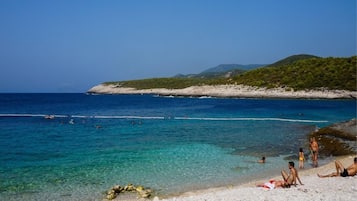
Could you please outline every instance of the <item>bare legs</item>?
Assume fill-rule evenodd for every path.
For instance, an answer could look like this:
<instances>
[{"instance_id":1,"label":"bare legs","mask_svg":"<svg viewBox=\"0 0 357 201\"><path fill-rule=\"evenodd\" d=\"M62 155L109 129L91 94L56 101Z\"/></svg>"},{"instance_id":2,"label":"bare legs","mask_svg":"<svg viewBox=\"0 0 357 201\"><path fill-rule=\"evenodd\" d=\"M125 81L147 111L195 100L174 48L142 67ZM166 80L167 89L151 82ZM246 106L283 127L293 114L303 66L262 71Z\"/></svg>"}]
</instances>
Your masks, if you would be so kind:
<instances>
[{"instance_id":1,"label":"bare legs","mask_svg":"<svg viewBox=\"0 0 357 201\"><path fill-rule=\"evenodd\" d=\"M288 174L283 170L282 169L281 174L283 178L286 183L291 185L292 183L292 178L288 176Z\"/></svg>"},{"instance_id":2,"label":"bare legs","mask_svg":"<svg viewBox=\"0 0 357 201\"><path fill-rule=\"evenodd\" d=\"M304 169L304 160L299 160L299 169Z\"/></svg>"},{"instance_id":3,"label":"bare legs","mask_svg":"<svg viewBox=\"0 0 357 201\"><path fill-rule=\"evenodd\" d=\"M317 152L313 153L312 155L313 167L318 167L318 156Z\"/></svg>"},{"instance_id":4,"label":"bare legs","mask_svg":"<svg viewBox=\"0 0 357 201\"><path fill-rule=\"evenodd\" d=\"M339 174L343 172L344 170L344 168L341 162L339 161L335 161L336 170L337 174Z\"/></svg>"},{"instance_id":5,"label":"bare legs","mask_svg":"<svg viewBox=\"0 0 357 201\"><path fill-rule=\"evenodd\" d=\"M340 176L340 172L341 174L344 170L344 168L340 161L335 161L336 172L331 173L326 175L322 175L318 174L317 175L322 178L327 177L333 177Z\"/></svg>"}]
</instances>

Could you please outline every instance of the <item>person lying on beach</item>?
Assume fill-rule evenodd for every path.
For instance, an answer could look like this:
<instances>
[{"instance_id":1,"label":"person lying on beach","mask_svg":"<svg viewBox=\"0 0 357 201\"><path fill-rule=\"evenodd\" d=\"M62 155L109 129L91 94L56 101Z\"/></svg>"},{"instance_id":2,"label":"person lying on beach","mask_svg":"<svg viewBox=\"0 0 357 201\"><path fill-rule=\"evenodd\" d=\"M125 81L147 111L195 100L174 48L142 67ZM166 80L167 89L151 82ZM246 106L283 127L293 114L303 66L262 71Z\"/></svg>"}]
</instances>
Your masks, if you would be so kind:
<instances>
[{"instance_id":1,"label":"person lying on beach","mask_svg":"<svg viewBox=\"0 0 357 201\"><path fill-rule=\"evenodd\" d=\"M357 157L354 158L354 163L348 167L346 168L344 168L344 167L340 161L335 161L336 172L330 173L332 174L323 175L317 174L319 178L332 177L342 176L340 177L355 176L357 173Z\"/></svg>"},{"instance_id":2,"label":"person lying on beach","mask_svg":"<svg viewBox=\"0 0 357 201\"><path fill-rule=\"evenodd\" d=\"M300 185L303 185L298 175L298 174L297 170L294 167L294 162L290 161L288 164L288 166L290 170L289 176L283 169L281 172L283 178L285 182L289 185L295 185L296 187L297 183L297 179L299 181Z\"/></svg>"},{"instance_id":3,"label":"person lying on beach","mask_svg":"<svg viewBox=\"0 0 357 201\"><path fill-rule=\"evenodd\" d=\"M281 187L282 188L287 188L291 186L284 181L282 180L278 180L270 179L272 180L268 180L270 181L262 184L258 184L255 186L260 187L261 187L271 190L275 188Z\"/></svg>"}]
</instances>

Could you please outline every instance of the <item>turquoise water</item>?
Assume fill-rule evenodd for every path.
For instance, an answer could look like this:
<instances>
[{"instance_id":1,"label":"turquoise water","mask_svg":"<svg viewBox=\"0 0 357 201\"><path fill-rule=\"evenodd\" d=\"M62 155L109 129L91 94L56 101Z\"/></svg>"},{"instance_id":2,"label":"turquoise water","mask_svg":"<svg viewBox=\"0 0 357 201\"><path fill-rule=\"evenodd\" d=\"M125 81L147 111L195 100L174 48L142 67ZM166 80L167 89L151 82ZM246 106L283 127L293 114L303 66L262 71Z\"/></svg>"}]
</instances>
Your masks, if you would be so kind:
<instances>
[{"instance_id":1,"label":"turquoise water","mask_svg":"<svg viewBox=\"0 0 357 201\"><path fill-rule=\"evenodd\" d=\"M300 146L307 150L306 134L316 129L336 122L348 120L356 117L356 102L352 100L280 100L258 99L223 99L169 98L149 96L124 95L112 96L90 96L82 94L0 94L0 200L102 200L104 191L116 184L124 185L130 183L138 184L151 188L160 195L167 195L200 188L204 188L241 183L250 179L279 174L281 168L286 168L285 156L296 155ZM263 165L255 162L263 155L267 156L267 163ZM43 118L48 114L52 114L56 117L51 120Z\"/></svg>"}]
</instances>

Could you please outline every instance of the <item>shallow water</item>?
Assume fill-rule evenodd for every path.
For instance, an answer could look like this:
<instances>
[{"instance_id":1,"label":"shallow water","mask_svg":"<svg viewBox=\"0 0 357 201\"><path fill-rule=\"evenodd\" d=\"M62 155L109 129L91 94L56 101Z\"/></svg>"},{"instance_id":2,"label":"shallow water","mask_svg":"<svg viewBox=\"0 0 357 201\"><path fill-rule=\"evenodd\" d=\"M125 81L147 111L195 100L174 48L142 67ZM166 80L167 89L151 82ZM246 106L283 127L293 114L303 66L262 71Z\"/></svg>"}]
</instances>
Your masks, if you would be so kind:
<instances>
[{"instance_id":1,"label":"shallow water","mask_svg":"<svg viewBox=\"0 0 357 201\"><path fill-rule=\"evenodd\" d=\"M0 198L7 200L102 200L104 191L116 184L124 185L130 183L152 188L161 196L195 189L240 183L252 179L279 173L281 168L286 168L285 156L297 154L300 146L307 150L306 134L322 126L356 117L356 102L351 100L285 100L253 99L222 99L172 98L130 95L106 96L90 96L82 94L0 94ZM267 163L262 165L255 162L263 155L267 156ZM48 114L56 115L52 121L43 117Z\"/></svg>"}]
</instances>

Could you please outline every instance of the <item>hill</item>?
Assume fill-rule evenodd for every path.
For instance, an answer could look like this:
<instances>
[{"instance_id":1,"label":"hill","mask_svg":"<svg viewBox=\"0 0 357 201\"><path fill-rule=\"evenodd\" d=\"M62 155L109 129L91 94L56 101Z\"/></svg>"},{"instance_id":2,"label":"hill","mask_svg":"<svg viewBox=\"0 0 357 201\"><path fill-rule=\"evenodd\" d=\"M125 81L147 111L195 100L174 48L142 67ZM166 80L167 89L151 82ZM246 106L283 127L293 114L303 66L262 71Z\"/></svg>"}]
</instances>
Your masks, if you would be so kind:
<instances>
[{"instance_id":1,"label":"hill","mask_svg":"<svg viewBox=\"0 0 357 201\"><path fill-rule=\"evenodd\" d=\"M357 55L349 58L335 58L331 57L327 58L312 58L299 60L285 64L280 63L276 66L272 65L271 66L250 71L231 79L236 84L241 84L253 86L266 87L270 88L281 87L290 88L295 90L324 88L333 90L334 89L356 91L356 65Z\"/></svg>"},{"instance_id":2,"label":"hill","mask_svg":"<svg viewBox=\"0 0 357 201\"><path fill-rule=\"evenodd\" d=\"M229 68L223 66L210 69L201 73L188 76L175 77L169 78L156 78L115 82L106 82L105 85L111 84L117 87L129 87L139 89L166 88L167 89L179 89L192 86L213 85L222 85L231 84L236 85L240 84L244 85L271 88L277 88L281 87L287 90L324 89L357 91L356 82L356 65L357 56L346 58L336 58L330 57L326 58L322 58L311 55L293 55L267 66L247 71L237 70L219 72L219 70L225 70Z\"/></svg>"},{"instance_id":3,"label":"hill","mask_svg":"<svg viewBox=\"0 0 357 201\"><path fill-rule=\"evenodd\" d=\"M205 73L210 73L225 72L234 70L238 69L243 70L250 70L264 66L266 65L264 64L251 64L247 65L235 64L221 64L215 67L210 68L200 73L200 74Z\"/></svg>"},{"instance_id":4,"label":"hill","mask_svg":"<svg viewBox=\"0 0 357 201\"><path fill-rule=\"evenodd\" d=\"M302 60L314 58L319 58L319 57L312 55L304 54L300 54L298 55L294 55L287 57L272 64L266 66L266 67L279 66L291 64L297 61Z\"/></svg>"},{"instance_id":5,"label":"hill","mask_svg":"<svg viewBox=\"0 0 357 201\"><path fill-rule=\"evenodd\" d=\"M184 78L221 78L226 77L226 78L238 75L243 73L243 72L265 66L265 64L251 64L247 65L235 64L220 64L220 65L210 68L198 74L189 74L187 75L179 74L173 77Z\"/></svg>"}]
</instances>

